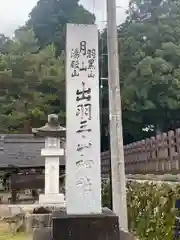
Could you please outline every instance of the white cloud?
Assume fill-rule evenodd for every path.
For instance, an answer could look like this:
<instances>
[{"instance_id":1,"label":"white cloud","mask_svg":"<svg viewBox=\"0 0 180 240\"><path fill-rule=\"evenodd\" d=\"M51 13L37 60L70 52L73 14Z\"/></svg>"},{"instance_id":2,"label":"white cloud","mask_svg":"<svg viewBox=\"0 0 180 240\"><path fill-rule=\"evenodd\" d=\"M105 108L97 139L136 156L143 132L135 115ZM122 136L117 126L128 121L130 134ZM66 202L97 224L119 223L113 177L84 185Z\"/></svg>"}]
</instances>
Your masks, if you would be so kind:
<instances>
[{"instance_id":1,"label":"white cloud","mask_svg":"<svg viewBox=\"0 0 180 240\"><path fill-rule=\"evenodd\" d=\"M28 18L28 15L31 10L35 5L37 2L37 0L0 0L1 1L0 6L0 32L8 35L12 35L13 31L19 26L23 25Z\"/></svg>"},{"instance_id":2,"label":"white cloud","mask_svg":"<svg viewBox=\"0 0 180 240\"><path fill-rule=\"evenodd\" d=\"M0 33L4 33L11 36L12 35L14 30L19 26L23 25L28 18L28 15L32 8L34 7L38 0L0 0L1 1L0 12ZM106 3L105 5L106 0L80 0L80 3L84 5L87 9L96 14L97 22L98 23L100 27L102 27L106 24L101 21L106 21ZM127 8L129 0L116 0L116 2L117 6L121 6L123 8L117 8L117 19L118 23L123 21L124 20L125 14L125 8Z\"/></svg>"}]
</instances>

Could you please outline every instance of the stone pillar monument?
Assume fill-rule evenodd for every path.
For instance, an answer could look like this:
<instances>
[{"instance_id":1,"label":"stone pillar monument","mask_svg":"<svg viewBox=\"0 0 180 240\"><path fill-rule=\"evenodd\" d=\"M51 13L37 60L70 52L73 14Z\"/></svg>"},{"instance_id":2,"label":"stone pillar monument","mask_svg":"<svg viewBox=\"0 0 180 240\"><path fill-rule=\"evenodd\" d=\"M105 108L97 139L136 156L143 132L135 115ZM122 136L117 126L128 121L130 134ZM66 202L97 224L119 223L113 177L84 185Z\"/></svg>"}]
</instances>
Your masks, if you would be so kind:
<instances>
[{"instance_id":1,"label":"stone pillar monument","mask_svg":"<svg viewBox=\"0 0 180 240\"><path fill-rule=\"evenodd\" d=\"M37 129L33 129L33 133L37 136L45 137L45 146L46 147L41 150L41 156L45 156L45 194L40 195L39 198L39 203L42 204L62 204L63 207L65 203L64 197L64 194L60 193L59 192L59 167L60 163L59 160L60 156L64 156L64 150L65 149L61 148L61 142L63 137L64 139L66 129L60 126L58 122L58 116L54 114L52 114L48 116L48 123L46 123L46 125L42 127Z\"/></svg>"}]
</instances>

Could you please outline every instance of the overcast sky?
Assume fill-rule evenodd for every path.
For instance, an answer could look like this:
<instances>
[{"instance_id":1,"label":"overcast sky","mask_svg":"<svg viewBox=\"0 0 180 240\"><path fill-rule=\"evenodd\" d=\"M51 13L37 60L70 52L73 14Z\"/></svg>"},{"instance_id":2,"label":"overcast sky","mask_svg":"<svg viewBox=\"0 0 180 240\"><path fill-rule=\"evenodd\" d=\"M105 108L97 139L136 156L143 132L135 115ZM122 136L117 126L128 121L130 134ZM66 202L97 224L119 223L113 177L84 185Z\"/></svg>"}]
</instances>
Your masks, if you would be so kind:
<instances>
[{"instance_id":1,"label":"overcast sky","mask_svg":"<svg viewBox=\"0 0 180 240\"><path fill-rule=\"evenodd\" d=\"M28 15L32 8L34 7L38 0L0 0L0 33L4 33L7 35L11 36L13 32L18 26L23 25L26 20L28 19ZM104 27L105 23L102 22L106 20L106 3L105 5L106 0L80 0L80 1L87 9L96 14L97 22L98 23L100 27ZM118 23L122 22L124 20L125 14L125 9L127 8L129 0L116 0L117 6L121 6L123 8L117 8L117 19Z\"/></svg>"}]
</instances>

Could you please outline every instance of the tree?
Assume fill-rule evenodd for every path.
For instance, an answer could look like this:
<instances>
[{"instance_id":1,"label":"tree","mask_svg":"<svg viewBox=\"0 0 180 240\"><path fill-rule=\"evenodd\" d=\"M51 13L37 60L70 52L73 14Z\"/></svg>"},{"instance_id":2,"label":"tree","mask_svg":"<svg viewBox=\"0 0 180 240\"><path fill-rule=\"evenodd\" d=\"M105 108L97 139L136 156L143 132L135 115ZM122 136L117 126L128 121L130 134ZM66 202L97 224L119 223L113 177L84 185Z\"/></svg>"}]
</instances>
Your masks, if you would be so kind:
<instances>
[{"instance_id":1,"label":"tree","mask_svg":"<svg viewBox=\"0 0 180 240\"><path fill-rule=\"evenodd\" d=\"M127 14L126 21L118 27L120 52L120 66L123 120L124 142L127 143L144 138L159 131L165 131L179 126L180 110L180 13L180 4L179 0L131 0ZM40 0L30 14L30 18L26 25L15 32L15 36L12 40L1 34L0 37L0 132L17 132L21 131L28 132L31 126L37 127L43 125L46 120L48 114L54 112L59 114L61 123L65 124L65 82L64 69L65 67L63 51L65 50L65 25L67 22L84 23L94 23L95 19L94 16L81 6L78 0ZM106 28L100 35L100 77L108 78L107 55ZM103 80L101 83L101 106L102 112L101 116L102 124L106 125L103 129L106 136L109 115L108 110L108 90L107 81ZM148 132L144 132L143 128L152 129Z\"/></svg>"},{"instance_id":2,"label":"tree","mask_svg":"<svg viewBox=\"0 0 180 240\"><path fill-rule=\"evenodd\" d=\"M15 31L15 36L13 40L14 40L11 45L12 47L11 52L19 54L30 53L36 53L38 52L40 47L38 46L38 42L36 38L33 30L31 29L26 29L20 28Z\"/></svg>"},{"instance_id":3,"label":"tree","mask_svg":"<svg viewBox=\"0 0 180 240\"><path fill-rule=\"evenodd\" d=\"M176 121L172 121L175 114L180 114L180 97L179 93L180 89L179 67L180 25L179 26L180 21L179 2L170 0L164 1L140 1L132 0L130 3L129 14L125 23L119 28L121 36L121 78L123 82L122 90L124 114L128 113L132 116L138 116L140 120L139 126L141 129L152 124L155 128L156 132L161 131L166 131L171 127L177 127Z\"/></svg>"},{"instance_id":4,"label":"tree","mask_svg":"<svg viewBox=\"0 0 180 240\"><path fill-rule=\"evenodd\" d=\"M57 54L59 55L61 51L65 49L65 24L71 22L75 23L79 23L91 24L95 22L95 16L89 12L81 5L79 5L79 0L43 0L39 0L37 4L33 9L30 14L30 18L28 22L27 21L27 26L33 29L35 33L36 38L37 38L41 48L42 48L49 44L54 44L57 48Z\"/></svg>"},{"instance_id":5,"label":"tree","mask_svg":"<svg viewBox=\"0 0 180 240\"><path fill-rule=\"evenodd\" d=\"M24 32L17 36L16 36L11 46L11 52L0 56L0 83L1 87L0 96L0 132L30 132L32 127L40 126L46 122L48 113L58 113L62 124L65 124L65 117L64 113L65 109L65 95L64 72L64 59L55 57L55 49L54 45L49 45L44 49L34 54L34 50L40 48L35 43L37 42L32 31Z\"/></svg>"},{"instance_id":6,"label":"tree","mask_svg":"<svg viewBox=\"0 0 180 240\"><path fill-rule=\"evenodd\" d=\"M78 0L56 0L50 1L40 0L30 14L30 18L26 25L20 28L15 31L15 37L11 40L5 37L4 35L0 36L0 46L2 50L0 56L0 83L1 87L0 94L0 131L9 133L18 132L30 132L32 126L37 127L43 125L47 119L48 113L55 113L59 114L61 124L65 125L65 61L63 52L65 49L65 25L67 22L84 23L94 23L95 19L94 15L89 12L80 4Z\"/></svg>"},{"instance_id":7,"label":"tree","mask_svg":"<svg viewBox=\"0 0 180 240\"><path fill-rule=\"evenodd\" d=\"M9 47L11 43L12 42L10 38L6 37L4 34L0 34L0 54L4 54L8 52L9 52Z\"/></svg>"},{"instance_id":8,"label":"tree","mask_svg":"<svg viewBox=\"0 0 180 240\"><path fill-rule=\"evenodd\" d=\"M128 9L126 21L118 27L119 36L121 88L122 97L123 119L124 142L127 143L147 137L160 131L166 131L179 126L180 104L180 85L179 70L180 62L179 57L180 35L180 20L179 1L165 0L167 1L155 0L131 0ZM101 75L108 77L107 66L107 56L103 56L103 72ZM106 34L106 28L100 37L104 39L103 49L103 53L107 53ZM143 131L144 128L149 129L148 132ZM108 107L107 102L105 108Z\"/></svg>"}]
</instances>

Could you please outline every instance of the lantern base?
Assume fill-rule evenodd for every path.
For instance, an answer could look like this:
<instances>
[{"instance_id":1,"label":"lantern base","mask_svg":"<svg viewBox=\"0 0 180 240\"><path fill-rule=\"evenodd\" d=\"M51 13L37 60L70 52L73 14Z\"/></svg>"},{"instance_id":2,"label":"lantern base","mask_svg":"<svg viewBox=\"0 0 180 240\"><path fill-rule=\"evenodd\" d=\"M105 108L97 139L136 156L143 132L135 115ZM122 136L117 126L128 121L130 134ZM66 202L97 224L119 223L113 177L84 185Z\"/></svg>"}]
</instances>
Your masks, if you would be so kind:
<instances>
[{"instance_id":1,"label":"lantern base","mask_svg":"<svg viewBox=\"0 0 180 240\"><path fill-rule=\"evenodd\" d=\"M49 204L60 204L62 203L63 208L65 205L65 201L64 194L58 193L60 194L41 194L39 197L39 204L44 204L42 205Z\"/></svg>"}]
</instances>

